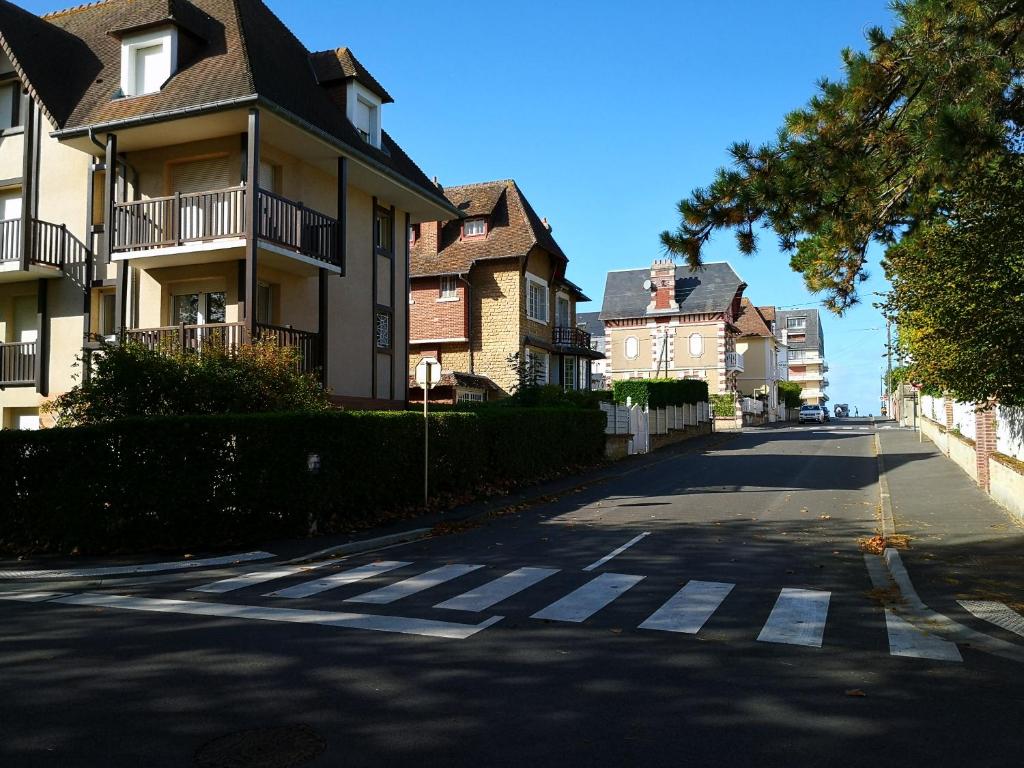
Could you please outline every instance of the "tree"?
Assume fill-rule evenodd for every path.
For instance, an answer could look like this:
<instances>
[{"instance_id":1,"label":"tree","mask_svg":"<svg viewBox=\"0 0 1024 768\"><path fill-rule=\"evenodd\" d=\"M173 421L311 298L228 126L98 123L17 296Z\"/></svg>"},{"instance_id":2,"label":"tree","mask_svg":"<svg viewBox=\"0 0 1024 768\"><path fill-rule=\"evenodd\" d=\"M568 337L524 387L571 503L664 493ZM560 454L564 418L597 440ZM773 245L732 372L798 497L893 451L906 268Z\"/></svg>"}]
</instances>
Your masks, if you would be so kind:
<instances>
[{"instance_id":1,"label":"tree","mask_svg":"<svg viewBox=\"0 0 1024 768\"><path fill-rule=\"evenodd\" d=\"M788 114L775 140L754 149L748 142L731 145L733 167L720 169L710 187L697 189L677 205L681 220L678 230L662 232L661 241L668 252L685 257L693 269L700 268L702 247L717 229L735 229L740 251L749 255L757 250L757 229L763 226L775 232L783 250L792 253L791 268L802 273L809 291L826 293L825 306L840 314L857 301L857 284L865 279L866 250L872 241L892 246L901 236L940 216L943 194L995 160L1024 148L1024 79L1022 75L1024 0L898 0L892 4L899 22L890 35L878 28L867 31L868 52L842 51L845 75L839 82L820 81L818 94L803 108Z\"/></svg>"},{"instance_id":2,"label":"tree","mask_svg":"<svg viewBox=\"0 0 1024 768\"><path fill-rule=\"evenodd\" d=\"M906 377L930 391L949 391L962 401L983 402L992 396L1005 405L1024 405L1024 246L1024 158L1016 157L994 164L958 184L957 188L938 196L945 215L925 223L886 252L885 267L894 287L884 308L897 319L901 349L910 359Z\"/></svg>"},{"instance_id":3,"label":"tree","mask_svg":"<svg viewBox=\"0 0 1024 768\"><path fill-rule=\"evenodd\" d=\"M797 382L785 381L781 381L777 384L780 398L786 408L799 408L802 403L801 395L802 389L801 385Z\"/></svg>"}]
</instances>

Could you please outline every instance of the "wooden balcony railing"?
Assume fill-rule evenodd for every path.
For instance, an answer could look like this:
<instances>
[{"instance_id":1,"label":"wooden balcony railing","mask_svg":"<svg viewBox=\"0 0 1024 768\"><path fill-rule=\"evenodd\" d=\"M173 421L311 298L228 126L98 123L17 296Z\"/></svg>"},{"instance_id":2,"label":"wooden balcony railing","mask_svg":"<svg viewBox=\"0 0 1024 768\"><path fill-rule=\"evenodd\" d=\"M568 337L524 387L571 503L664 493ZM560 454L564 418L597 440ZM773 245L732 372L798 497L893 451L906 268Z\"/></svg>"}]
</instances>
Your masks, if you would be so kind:
<instances>
[{"instance_id":1,"label":"wooden balcony railing","mask_svg":"<svg viewBox=\"0 0 1024 768\"><path fill-rule=\"evenodd\" d=\"M570 347L580 349L589 349L591 341L591 334L578 328L563 326L555 326L552 330L552 343L556 345Z\"/></svg>"},{"instance_id":2,"label":"wooden balcony railing","mask_svg":"<svg viewBox=\"0 0 1024 768\"><path fill-rule=\"evenodd\" d=\"M16 260L20 259L21 249L21 219L9 219L0 221L0 261Z\"/></svg>"},{"instance_id":3,"label":"wooden balcony railing","mask_svg":"<svg viewBox=\"0 0 1024 768\"><path fill-rule=\"evenodd\" d=\"M338 220L267 191L259 190L259 221L258 236L316 259L333 264L338 264L337 245Z\"/></svg>"},{"instance_id":4,"label":"wooden balcony railing","mask_svg":"<svg viewBox=\"0 0 1024 768\"><path fill-rule=\"evenodd\" d=\"M114 207L114 237L111 248L115 252L127 252L177 246L226 238L240 237L246 235L247 191L244 186L208 192L183 194L131 202L117 203ZM328 264L338 264L338 221L333 218L265 190L259 190L256 236Z\"/></svg>"},{"instance_id":5,"label":"wooden balcony railing","mask_svg":"<svg viewBox=\"0 0 1024 768\"><path fill-rule=\"evenodd\" d=\"M216 350L230 354L237 350L241 345L250 341L248 330L243 323L218 323L195 325L182 324L173 326L125 330L125 338L142 344L151 350L164 352L191 351L201 353L206 350ZM321 367L319 333L304 331L285 326L257 324L256 338L274 340L279 346L297 348L299 357L298 370L304 373L313 373Z\"/></svg>"},{"instance_id":6,"label":"wooden balcony railing","mask_svg":"<svg viewBox=\"0 0 1024 768\"><path fill-rule=\"evenodd\" d=\"M72 238L65 225L58 225L37 219L32 219L32 249L30 262L60 268L65 265L69 250L72 246ZM22 223L20 219L0 220L0 261L17 260L21 258L21 241Z\"/></svg>"},{"instance_id":7,"label":"wooden balcony railing","mask_svg":"<svg viewBox=\"0 0 1024 768\"><path fill-rule=\"evenodd\" d=\"M0 386L34 385L36 381L36 371L38 350L37 342L23 342L19 343L0 343Z\"/></svg>"}]
</instances>

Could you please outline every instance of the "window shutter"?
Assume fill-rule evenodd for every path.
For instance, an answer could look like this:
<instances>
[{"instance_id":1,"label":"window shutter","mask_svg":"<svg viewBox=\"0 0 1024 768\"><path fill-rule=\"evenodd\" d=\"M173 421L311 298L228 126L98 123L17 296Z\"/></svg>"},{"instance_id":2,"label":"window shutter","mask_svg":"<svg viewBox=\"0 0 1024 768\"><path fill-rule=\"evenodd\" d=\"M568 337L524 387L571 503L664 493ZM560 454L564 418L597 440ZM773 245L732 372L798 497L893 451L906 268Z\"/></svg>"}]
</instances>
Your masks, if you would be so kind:
<instances>
[{"instance_id":1,"label":"window shutter","mask_svg":"<svg viewBox=\"0 0 1024 768\"><path fill-rule=\"evenodd\" d=\"M230 164L228 156L204 160L173 164L172 169L172 192L178 192L185 194L204 192L224 189L230 186Z\"/></svg>"}]
</instances>

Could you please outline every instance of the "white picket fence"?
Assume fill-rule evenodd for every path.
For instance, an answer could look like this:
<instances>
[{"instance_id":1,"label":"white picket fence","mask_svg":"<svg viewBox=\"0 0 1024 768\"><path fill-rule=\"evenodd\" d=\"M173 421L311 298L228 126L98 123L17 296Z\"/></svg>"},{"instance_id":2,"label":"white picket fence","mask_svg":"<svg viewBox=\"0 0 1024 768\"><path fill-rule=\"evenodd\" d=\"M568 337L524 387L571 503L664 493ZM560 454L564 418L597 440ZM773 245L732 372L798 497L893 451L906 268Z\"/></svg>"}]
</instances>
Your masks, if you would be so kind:
<instances>
[{"instance_id":1,"label":"white picket fence","mask_svg":"<svg viewBox=\"0 0 1024 768\"><path fill-rule=\"evenodd\" d=\"M764 403L761 401L754 398L744 397L740 399L742 413L759 415L764 413Z\"/></svg>"},{"instance_id":2,"label":"white picket fence","mask_svg":"<svg viewBox=\"0 0 1024 768\"><path fill-rule=\"evenodd\" d=\"M640 406L601 403L600 406L607 418L605 433L609 435L632 435L628 453L647 453L649 449L649 435L667 435L670 430L681 430L687 427L695 427L710 420L711 409L708 403L690 404L651 409Z\"/></svg>"},{"instance_id":3,"label":"white picket fence","mask_svg":"<svg viewBox=\"0 0 1024 768\"><path fill-rule=\"evenodd\" d=\"M997 435L996 450L1000 453L1024 461L1024 409L999 405L996 412L996 427ZM953 400L953 428L958 430L960 434L972 440L976 439L976 404L960 402ZM922 395L920 399L921 414L942 425L946 425L945 398Z\"/></svg>"}]
</instances>

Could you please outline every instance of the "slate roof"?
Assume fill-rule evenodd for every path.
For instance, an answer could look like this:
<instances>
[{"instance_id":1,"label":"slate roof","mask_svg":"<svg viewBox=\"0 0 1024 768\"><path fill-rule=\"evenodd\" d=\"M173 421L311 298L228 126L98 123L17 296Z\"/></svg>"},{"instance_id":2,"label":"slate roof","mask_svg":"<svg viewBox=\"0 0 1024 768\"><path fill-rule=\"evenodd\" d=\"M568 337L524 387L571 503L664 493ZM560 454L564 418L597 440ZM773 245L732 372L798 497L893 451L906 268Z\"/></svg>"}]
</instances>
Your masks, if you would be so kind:
<instances>
[{"instance_id":1,"label":"slate roof","mask_svg":"<svg viewBox=\"0 0 1024 768\"><path fill-rule=\"evenodd\" d=\"M753 336L772 337L773 334L760 308L756 306L747 298L742 297L739 316L735 318L734 323L741 336Z\"/></svg>"},{"instance_id":2,"label":"slate roof","mask_svg":"<svg viewBox=\"0 0 1024 768\"><path fill-rule=\"evenodd\" d=\"M787 339L787 346L792 350L818 351L820 355L824 355L824 340L818 310L813 308L807 309L783 310L777 311L777 327L783 330L787 329L787 320L791 317L806 317L805 338L804 342L795 342Z\"/></svg>"},{"instance_id":3,"label":"slate roof","mask_svg":"<svg viewBox=\"0 0 1024 768\"><path fill-rule=\"evenodd\" d=\"M185 113L199 113L257 102L290 115L407 182L446 208L450 207L434 185L385 132L381 150L364 142L315 75L315 57L261 0L105 0L36 18L6 0L0 0L0 42L61 135L79 135L91 127L112 126L120 122L147 119L173 119ZM170 20L182 27L178 70L158 93L128 98L120 97L120 42L114 33ZM351 66L358 76L376 82L351 55L337 58L340 69Z\"/></svg>"},{"instance_id":4,"label":"slate roof","mask_svg":"<svg viewBox=\"0 0 1024 768\"><path fill-rule=\"evenodd\" d=\"M383 87L356 58L352 52L346 46L335 50L324 51L311 54L311 59L318 82L322 85L344 80L353 79L381 98L383 103L393 103L393 99Z\"/></svg>"},{"instance_id":5,"label":"slate roof","mask_svg":"<svg viewBox=\"0 0 1024 768\"><path fill-rule=\"evenodd\" d=\"M410 250L411 276L418 276L452 273L467 273L474 262L482 260L516 258L526 255L537 245L565 263L567 259L550 232L544 225L513 179L449 187L444 190L444 195L459 212L473 216L489 215L489 231L485 237L460 239L461 221L456 219L443 223L437 254L428 249L422 237Z\"/></svg>"},{"instance_id":6,"label":"slate roof","mask_svg":"<svg viewBox=\"0 0 1024 768\"><path fill-rule=\"evenodd\" d=\"M719 313L727 310L736 294L745 284L727 262L705 263L702 269L691 271L688 266L677 266L675 274L676 290L676 300L679 304L679 314ZM603 303L599 318L606 320L646 317L652 293L644 287L644 282L650 278L650 268L611 271L607 275Z\"/></svg>"},{"instance_id":7,"label":"slate roof","mask_svg":"<svg viewBox=\"0 0 1024 768\"><path fill-rule=\"evenodd\" d=\"M600 312L595 312L579 313L576 314L577 326L589 333L594 337L600 337L605 335L604 323L600 319Z\"/></svg>"}]
</instances>

